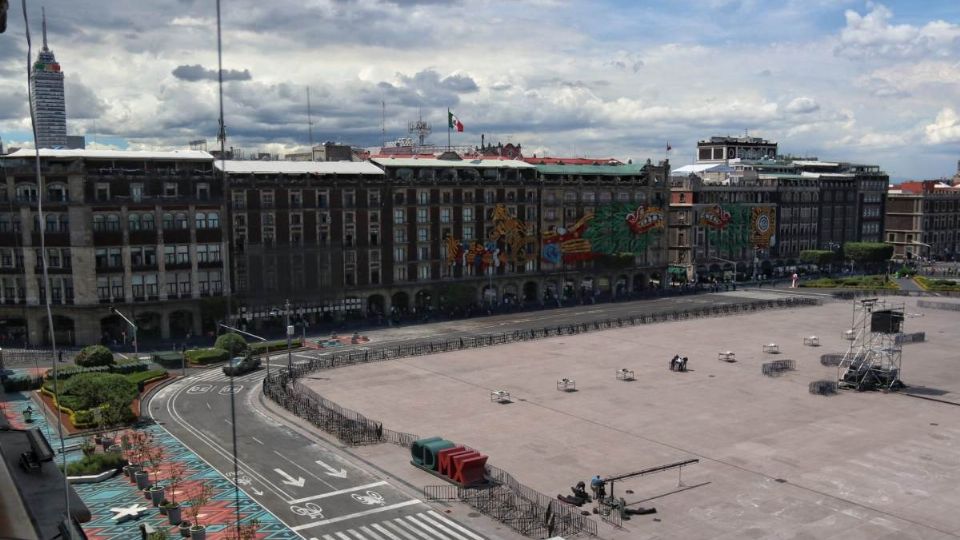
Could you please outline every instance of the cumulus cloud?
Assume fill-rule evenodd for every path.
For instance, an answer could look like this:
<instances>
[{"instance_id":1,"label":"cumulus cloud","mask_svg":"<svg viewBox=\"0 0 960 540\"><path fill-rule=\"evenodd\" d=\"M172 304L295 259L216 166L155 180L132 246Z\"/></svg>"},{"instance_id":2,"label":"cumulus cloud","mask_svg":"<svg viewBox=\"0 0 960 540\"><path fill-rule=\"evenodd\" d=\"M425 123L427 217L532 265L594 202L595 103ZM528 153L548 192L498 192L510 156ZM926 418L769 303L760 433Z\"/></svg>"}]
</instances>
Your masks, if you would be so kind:
<instances>
[{"instance_id":1,"label":"cumulus cloud","mask_svg":"<svg viewBox=\"0 0 960 540\"><path fill-rule=\"evenodd\" d=\"M65 90L66 110L69 118L78 119L85 119L98 118L107 111L107 103L102 99L91 89L82 82L78 75L71 75L65 76Z\"/></svg>"},{"instance_id":2,"label":"cumulus cloud","mask_svg":"<svg viewBox=\"0 0 960 540\"><path fill-rule=\"evenodd\" d=\"M835 53L840 56L857 59L868 58L912 58L928 55L948 57L960 50L960 26L941 20L931 21L921 27L907 24L892 24L893 12L888 8L879 4L874 4L869 12L864 15L852 10L845 11L846 25L841 32L839 42L835 49Z\"/></svg>"},{"instance_id":3,"label":"cumulus cloud","mask_svg":"<svg viewBox=\"0 0 960 540\"><path fill-rule=\"evenodd\" d=\"M178 66L172 71L172 75L181 80L192 82L207 80L214 81L218 81L218 74L217 70L204 68L201 64L196 64L192 65L182 65ZM243 81L250 80L252 77L248 69L241 70L235 70L227 69L223 71L223 81Z\"/></svg>"},{"instance_id":4,"label":"cumulus cloud","mask_svg":"<svg viewBox=\"0 0 960 540\"><path fill-rule=\"evenodd\" d=\"M808 97L797 97L790 101L785 108L786 111L795 114L807 114L818 111L820 109L820 105L813 99Z\"/></svg>"},{"instance_id":5,"label":"cumulus cloud","mask_svg":"<svg viewBox=\"0 0 960 540\"><path fill-rule=\"evenodd\" d=\"M937 115L935 121L925 126L926 140L931 144L954 143L960 141L960 115L952 108L948 107L942 109Z\"/></svg>"}]
</instances>

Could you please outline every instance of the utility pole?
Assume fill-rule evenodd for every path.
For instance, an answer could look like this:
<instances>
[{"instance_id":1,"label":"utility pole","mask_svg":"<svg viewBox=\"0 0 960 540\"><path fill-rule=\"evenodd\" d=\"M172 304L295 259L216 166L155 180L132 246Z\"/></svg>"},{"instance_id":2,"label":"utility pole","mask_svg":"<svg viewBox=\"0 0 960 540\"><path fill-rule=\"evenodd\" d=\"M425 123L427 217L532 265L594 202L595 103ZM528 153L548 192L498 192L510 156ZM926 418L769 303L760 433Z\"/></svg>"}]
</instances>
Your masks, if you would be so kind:
<instances>
[{"instance_id":1,"label":"utility pole","mask_svg":"<svg viewBox=\"0 0 960 540\"><path fill-rule=\"evenodd\" d=\"M135 352L135 356L138 356L138 339L137 332L138 330L137 325L125 316L115 307L111 307L111 311L115 314L120 317L132 328L133 334L133 340Z\"/></svg>"},{"instance_id":2,"label":"utility pole","mask_svg":"<svg viewBox=\"0 0 960 540\"><path fill-rule=\"evenodd\" d=\"M293 332L294 328L290 324L290 303L288 298L285 303L286 315L286 332L287 340L288 362L288 374L292 375L292 362L291 339Z\"/></svg>"}]
</instances>

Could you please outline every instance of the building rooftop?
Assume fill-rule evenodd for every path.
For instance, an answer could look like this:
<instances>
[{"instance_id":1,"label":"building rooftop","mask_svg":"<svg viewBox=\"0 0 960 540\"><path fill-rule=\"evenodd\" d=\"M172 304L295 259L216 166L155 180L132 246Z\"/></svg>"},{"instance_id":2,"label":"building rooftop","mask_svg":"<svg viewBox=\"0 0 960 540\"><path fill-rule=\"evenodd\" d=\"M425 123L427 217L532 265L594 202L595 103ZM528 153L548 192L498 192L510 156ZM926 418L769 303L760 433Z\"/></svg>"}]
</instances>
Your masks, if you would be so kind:
<instances>
[{"instance_id":1,"label":"building rooftop","mask_svg":"<svg viewBox=\"0 0 960 540\"><path fill-rule=\"evenodd\" d=\"M622 165L622 162L614 158L583 158L543 157L534 156L522 158L525 162L536 165Z\"/></svg>"},{"instance_id":2,"label":"building rooftop","mask_svg":"<svg viewBox=\"0 0 960 540\"><path fill-rule=\"evenodd\" d=\"M458 160L438 159L434 157L421 158L401 157L373 157L371 162L384 167L415 167L454 168L501 168L530 169L535 167L521 160L503 158Z\"/></svg>"},{"instance_id":3,"label":"building rooftop","mask_svg":"<svg viewBox=\"0 0 960 540\"><path fill-rule=\"evenodd\" d=\"M629 164L580 165L554 164L552 165L535 165L537 171L541 174L591 175L620 176L639 175L643 173L645 165Z\"/></svg>"},{"instance_id":4,"label":"building rooftop","mask_svg":"<svg viewBox=\"0 0 960 540\"><path fill-rule=\"evenodd\" d=\"M723 163L699 163L697 164L685 165L672 170L672 175L681 175L707 173L731 173L735 171L735 169Z\"/></svg>"},{"instance_id":5,"label":"building rooftop","mask_svg":"<svg viewBox=\"0 0 960 540\"><path fill-rule=\"evenodd\" d=\"M269 161L227 160L222 162L217 159L214 166L219 170L224 170L228 173L247 174L302 174L325 175L345 174L362 175L376 175L380 176L384 174L383 170L369 162L337 161L326 162L320 161Z\"/></svg>"},{"instance_id":6,"label":"building rooftop","mask_svg":"<svg viewBox=\"0 0 960 540\"><path fill-rule=\"evenodd\" d=\"M207 152L190 150L156 151L110 150L76 149L53 149L41 148L40 153L40 158L70 158L135 160L144 159L159 160L164 159L187 160L212 160L213 156ZM15 152L3 156L4 158L13 159L33 158L35 154L35 149L20 149Z\"/></svg>"}]
</instances>

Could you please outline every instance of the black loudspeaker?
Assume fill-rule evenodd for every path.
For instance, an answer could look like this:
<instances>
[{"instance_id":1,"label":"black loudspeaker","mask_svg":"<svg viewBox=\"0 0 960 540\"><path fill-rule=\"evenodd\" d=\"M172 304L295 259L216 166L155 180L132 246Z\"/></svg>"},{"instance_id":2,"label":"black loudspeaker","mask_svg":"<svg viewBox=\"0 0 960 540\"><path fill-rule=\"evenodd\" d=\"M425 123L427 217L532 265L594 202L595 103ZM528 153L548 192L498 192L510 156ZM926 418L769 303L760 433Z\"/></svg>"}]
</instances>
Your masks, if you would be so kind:
<instances>
[{"instance_id":1,"label":"black loudspeaker","mask_svg":"<svg viewBox=\"0 0 960 540\"><path fill-rule=\"evenodd\" d=\"M904 317L903 313L890 310L880 310L872 313L871 320L871 332L878 333L885 333L889 334L900 333Z\"/></svg>"}]
</instances>

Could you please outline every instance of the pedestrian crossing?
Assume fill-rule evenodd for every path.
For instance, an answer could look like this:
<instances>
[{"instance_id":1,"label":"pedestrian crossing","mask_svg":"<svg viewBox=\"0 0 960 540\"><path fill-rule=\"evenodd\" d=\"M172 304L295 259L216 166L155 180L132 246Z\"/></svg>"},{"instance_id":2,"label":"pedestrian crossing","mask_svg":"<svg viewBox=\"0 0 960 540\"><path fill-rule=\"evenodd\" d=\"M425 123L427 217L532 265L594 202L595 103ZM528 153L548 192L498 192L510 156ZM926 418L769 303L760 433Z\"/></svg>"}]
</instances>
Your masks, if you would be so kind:
<instances>
[{"instance_id":1,"label":"pedestrian crossing","mask_svg":"<svg viewBox=\"0 0 960 540\"><path fill-rule=\"evenodd\" d=\"M309 540L485 540L482 536L443 516L437 512L430 511L399 517L318 536L312 536Z\"/></svg>"}]
</instances>

